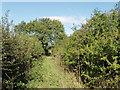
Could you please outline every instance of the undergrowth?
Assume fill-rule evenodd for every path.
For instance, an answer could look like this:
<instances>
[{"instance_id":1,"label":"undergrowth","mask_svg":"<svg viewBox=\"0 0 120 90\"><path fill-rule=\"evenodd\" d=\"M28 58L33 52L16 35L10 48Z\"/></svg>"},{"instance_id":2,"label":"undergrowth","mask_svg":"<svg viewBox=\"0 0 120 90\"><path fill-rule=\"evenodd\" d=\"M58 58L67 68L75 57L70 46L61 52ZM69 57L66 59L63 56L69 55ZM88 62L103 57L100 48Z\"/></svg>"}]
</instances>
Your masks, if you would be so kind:
<instances>
[{"instance_id":1,"label":"undergrowth","mask_svg":"<svg viewBox=\"0 0 120 90\"><path fill-rule=\"evenodd\" d=\"M64 71L64 69L58 64L57 63L51 56L47 57L44 57L44 58L43 62L39 61L38 61L34 63L34 67L30 70L29 75L30 79L27 85L26 84L27 88L81 88L81 86L77 81L73 73L69 72L69 73Z\"/></svg>"}]
</instances>

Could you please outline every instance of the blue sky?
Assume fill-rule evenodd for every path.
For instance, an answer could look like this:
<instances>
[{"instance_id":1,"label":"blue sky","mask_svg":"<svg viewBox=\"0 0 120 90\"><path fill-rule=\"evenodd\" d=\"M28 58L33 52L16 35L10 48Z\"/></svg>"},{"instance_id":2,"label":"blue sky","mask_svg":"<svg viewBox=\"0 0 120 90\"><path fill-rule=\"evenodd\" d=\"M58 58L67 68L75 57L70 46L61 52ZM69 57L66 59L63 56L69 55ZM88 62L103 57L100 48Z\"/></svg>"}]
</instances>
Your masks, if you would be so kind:
<instances>
[{"instance_id":1,"label":"blue sky","mask_svg":"<svg viewBox=\"0 0 120 90\"><path fill-rule=\"evenodd\" d=\"M93 10L96 8L97 8L104 11L104 10L108 10L113 9L116 2L15 2L3 2L2 5L2 14L4 14L6 10L10 10L10 19L14 21L14 24L17 24L24 20L24 21L29 22L30 20L34 20L36 18L42 18L49 17L51 19L56 19L61 21L65 28L65 31L67 35L69 35L73 33L72 29L73 22L76 25L87 22L86 21L86 17L87 18L89 19L91 15Z\"/></svg>"}]
</instances>

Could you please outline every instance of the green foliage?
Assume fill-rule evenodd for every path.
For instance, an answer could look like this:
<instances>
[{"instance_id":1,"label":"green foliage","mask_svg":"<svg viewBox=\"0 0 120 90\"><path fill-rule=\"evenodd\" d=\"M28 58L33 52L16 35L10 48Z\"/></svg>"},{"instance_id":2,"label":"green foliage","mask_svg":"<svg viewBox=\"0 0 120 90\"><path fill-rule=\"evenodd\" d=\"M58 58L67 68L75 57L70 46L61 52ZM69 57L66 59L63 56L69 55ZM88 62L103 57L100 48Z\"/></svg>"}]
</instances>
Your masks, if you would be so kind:
<instances>
[{"instance_id":1,"label":"green foliage","mask_svg":"<svg viewBox=\"0 0 120 90\"><path fill-rule=\"evenodd\" d=\"M42 63L39 61L34 62L34 67L30 70L29 74L30 78L28 79L30 79L26 86L28 87L26 88L81 88L80 84L79 84L74 76L74 73L69 73L64 71L62 67L60 67L60 66L54 58L50 56L48 57L44 56L46 57L43 57Z\"/></svg>"},{"instance_id":2,"label":"green foliage","mask_svg":"<svg viewBox=\"0 0 120 90\"><path fill-rule=\"evenodd\" d=\"M0 29L2 32L2 48L2 63L2 83L4 89L18 89L26 86L29 87L33 87L33 85L36 85L35 88L40 87L47 87L44 85L48 85L48 87L61 87L65 85L63 82L67 82L71 80L68 75L63 75L62 71L56 71L60 69L57 64L53 61L51 57L46 60L42 61L42 55L48 55L50 49L52 50L54 55L58 57L63 60L62 62L68 66L70 70L75 72L79 82L83 84L85 87L96 88L120 88L120 24L119 22L120 20L117 9L106 12L95 10L90 20L88 20L86 24L83 24L81 30L76 30L76 27L74 28L75 30L74 34L69 37L65 36L64 28L60 21L55 20L51 20L48 18L38 19L31 21L27 23L23 21L17 25L13 29L12 22L14 21L9 22L8 13L1 19L0 25ZM64 77L66 81L62 80ZM71 82L69 85L72 86Z\"/></svg>"},{"instance_id":3,"label":"green foliage","mask_svg":"<svg viewBox=\"0 0 120 90\"><path fill-rule=\"evenodd\" d=\"M59 41L60 40L64 39L65 35L66 36L64 32L64 28L61 22L56 20L51 20L48 18L44 18L42 19L38 19L31 21L28 23L26 23L23 21L18 25L15 26L15 31L19 32L23 31L21 32L25 32L37 36L37 37L42 43L42 45L46 53L47 54L48 54L48 50L52 48L53 46L54 48L55 43Z\"/></svg>"},{"instance_id":4,"label":"green foliage","mask_svg":"<svg viewBox=\"0 0 120 90\"><path fill-rule=\"evenodd\" d=\"M93 15L91 19L87 21L87 23L83 25L81 30L76 30L76 31L73 35L69 37L67 42L65 41L62 42L65 44L59 44L59 48L63 47L64 50L62 52L61 51L64 62L69 65L69 68L73 70L76 69L79 73L78 72L78 77L81 77L82 81L85 86L86 87L90 87L109 88L120 88L119 84L120 78L120 54L120 30L118 14L116 10L112 10L108 12L103 13L100 11L98 11L96 10ZM56 48L54 51L55 51L58 49Z\"/></svg>"},{"instance_id":5,"label":"green foliage","mask_svg":"<svg viewBox=\"0 0 120 90\"><path fill-rule=\"evenodd\" d=\"M24 86L27 81L27 74L30 69L32 66L33 61L37 60L39 58L44 54L44 50L40 41L34 36L22 33L23 34L18 34L14 32L12 31L14 30L10 30L11 24L8 25L8 17L4 17L3 19L2 17L2 21L4 21L4 23L2 23L2 54L2 84L4 85L2 85L4 89L20 88Z\"/></svg>"},{"instance_id":6,"label":"green foliage","mask_svg":"<svg viewBox=\"0 0 120 90\"><path fill-rule=\"evenodd\" d=\"M11 86L13 85L8 85L12 83L14 84L15 87L16 85L16 84L22 80L24 80L23 82L25 82L25 80L23 79L25 79L27 74L26 74L28 70L32 67L32 62L34 61L43 54L44 54L44 51L40 42L37 38L28 36L29 35L14 35L16 36L11 35L11 37L7 39L3 40L3 53L2 57L3 65L2 63L3 67L3 83L4 83L3 85L4 87L9 88L8 86L12 87ZM6 85L4 86L4 84L7 84L7 87Z\"/></svg>"}]
</instances>

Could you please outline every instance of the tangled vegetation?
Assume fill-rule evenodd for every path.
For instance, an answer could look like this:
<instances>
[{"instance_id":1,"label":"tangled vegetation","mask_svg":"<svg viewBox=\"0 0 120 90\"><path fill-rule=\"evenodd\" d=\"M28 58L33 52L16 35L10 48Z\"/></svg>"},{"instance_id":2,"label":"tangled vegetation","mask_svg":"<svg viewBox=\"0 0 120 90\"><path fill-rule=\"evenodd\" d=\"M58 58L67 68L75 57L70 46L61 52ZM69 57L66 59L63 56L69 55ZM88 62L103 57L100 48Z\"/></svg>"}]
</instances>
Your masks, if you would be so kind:
<instances>
[{"instance_id":1,"label":"tangled vegetation","mask_svg":"<svg viewBox=\"0 0 120 90\"><path fill-rule=\"evenodd\" d=\"M68 38L58 43L54 49L55 55L56 53L60 54L63 59L63 62L73 71L78 72L78 79L80 80L81 77L82 83L83 83L85 87L98 88L120 88L120 30L118 14L117 10L112 10L108 12L105 12L95 11L94 14L91 19L87 21L87 23L82 25L82 29L78 30L75 31L73 35L72 35Z\"/></svg>"},{"instance_id":2,"label":"tangled vegetation","mask_svg":"<svg viewBox=\"0 0 120 90\"><path fill-rule=\"evenodd\" d=\"M47 18L45 19L36 20L32 22L26 23L23 22L18 25L17 25L14 27L13 28L12 21L9 21L9 19L8 14L9 10L1 20L2 41L2 78L2 82L4 89L13 88L17 89L18 88L23 88L28 81L30 77L28 75L29 72L34 65L33 63L37 61L37 60L41 60L42 62L42 56L44 55L48 55L49 52L48 52L50 48L54 48L52 47L56 44L54 43L60 40L58 39L63 39L65 35L63 26L60 21L55 20L51 20ZM61 36L62 34L63 36L63 37Z\"/></svg>"},{"instance_id":3,"label":"tangled vegetation","mask_svg":"<svg viewBox=\"0 0 120 90\"><path fill-rule=\"evenodd\" d=\"M32 62L36 60L39 57L44 54L44 48L43 50L42 45L40 41L34 36L30 36L26 34L23 33L19 34L15 34L15 32L11 32L9 28L11 27L9 27L11 23L8 22L8 20L7 16L5 17L3 17L2 30L2 53L3 51L2 56L2 79L3 87L6 88L14 88L18 87L16 88L23 86L24 83L27 83L27 74L30 69L32 66Z\"/></svg>"},{"instance_id":4,"label":"tangled vegetation","mask_svg":"<svg viewBox=\"0 0 120 90\"><path fill-rule=\"evenodd\" d=\"M5 16L1 18L1 23L0 28L2 32L2 83L3 89L12 89L10 88L16 89L25 88L31 86L31 82L29 81L40 81L40 85L42 85L43 80L46 80L45 73L44 71L40 71L40 70L44 70L46 68L42 68L37 72L33 70L36 68L38 69L41 65L46 66L46 63L50 63L50 61L46 61L44 62L42 57L50 55L50 49L51 51L53 56L58 58L58 56L60 60L60 64L64 64L68 68L67 70L74 72L77 78L78 82L82 85L86 88L120 88L120 23L120 19L118 14L118 10L112 10L107 12L103 12L98 10L95 10L91 18L92 19L87 20L87 23L82 25L81 29L78 29L74 28L75 32L71 36L67 37L65 34L64 28L61 22L57 20L52 20L48 18L38 19L31 21L27 23L23 21L19 24L14 26L12 25L12 21L10 22L8 18L8 14L5 14ZM54 80L49 82L53 84L60 86L58 87L62 86L60 82L59 83L59 85L55 83L56 82L58 82L57 73L56 75L55 81L54 83ZM48 80L52 80L51 77L48 76L52 74L46 74ZM40 87L45 87L45 85L41 86L37 84ZM74 85L79 87L78 83ZM51 68L55 68L56 65L51 64L55 67ZM50 58L51 62L53 62L52 59ZM51 71L53 75L55 73ZM67 84L65 86L69 87ZM40 75L41 76L36 76L36 75ZM47 66L46 69L48 70ZM40 62L37 61L40 60ZM40 74L35 74L38 73ZM68 76L70 75L65 75Z\"/></svg>"}]
</instances>

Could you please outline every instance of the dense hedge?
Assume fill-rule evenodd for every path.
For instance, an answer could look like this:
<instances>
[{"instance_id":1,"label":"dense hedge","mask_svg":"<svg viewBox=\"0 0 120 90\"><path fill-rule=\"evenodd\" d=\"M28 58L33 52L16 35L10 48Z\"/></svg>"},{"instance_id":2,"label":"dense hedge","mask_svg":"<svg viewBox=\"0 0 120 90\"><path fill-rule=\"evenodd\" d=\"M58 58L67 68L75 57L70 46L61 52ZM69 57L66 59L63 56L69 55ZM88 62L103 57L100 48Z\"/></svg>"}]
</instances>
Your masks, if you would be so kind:
<instances>
[{"instance_id":1,"label":"dense hedge","mask_svg":"<svg viewBox=\"0 0 120 90\"><path fill-rule=\"evenodd\" d=\"M11 30L11 23L9 23L8 18L7 16L2 18L2 50L2 85L3 89L21 88L24 87L25 83L27 83L27 74L30 69L32 66L32 62L36 60L41 57L44 53L44 48L43 50L42 45L40 41L34 36L27 34L14 32L15 31Z\"/></svg>"},{"instance_id":2,"label":"dense hedge","mask_svg":"<svg viewBox=\"0 0 120 90\"><path fill-rule=\"evenodd\" d=\"M61 55L63 59L64 63L68 65L70 69L74 71L77 70L78 75L78 79L82 82L85 87L89 87L110 88L120 88L120 30L118 14L117 10L112 10L108 12L105 12L95 11L90 20L88 20L86 24L82 25L82 29L78 30L72 35L69 37L67 41L64 40L58 43L58 44L54 49L53 51L61 54ZM60 43L65 43L63 44ZM80 79L81 76L81 81Z\"/></svg>"},{"instance_id":3,"label":"dense hedge","mask_svg":"<svg viewBox=\"0 0 120 90\"><path fill-rule=\"evenodd\" d=\"M44 52L44 51L40 42L37 38L28 36L29 35L9 35L11 36L6 38L6 35L5 38L3 34L3 45L2 52L3 50L2 60L3 64L2 62L3 69L2 73L3 77L3 87L10 88L12 88L16 86L20 86L18 84L21 82L25 83L26 82L25 78L26 79L27 72L32 66L32 61L33 61L39 58Z\"/></svg>"}]
</instances>

